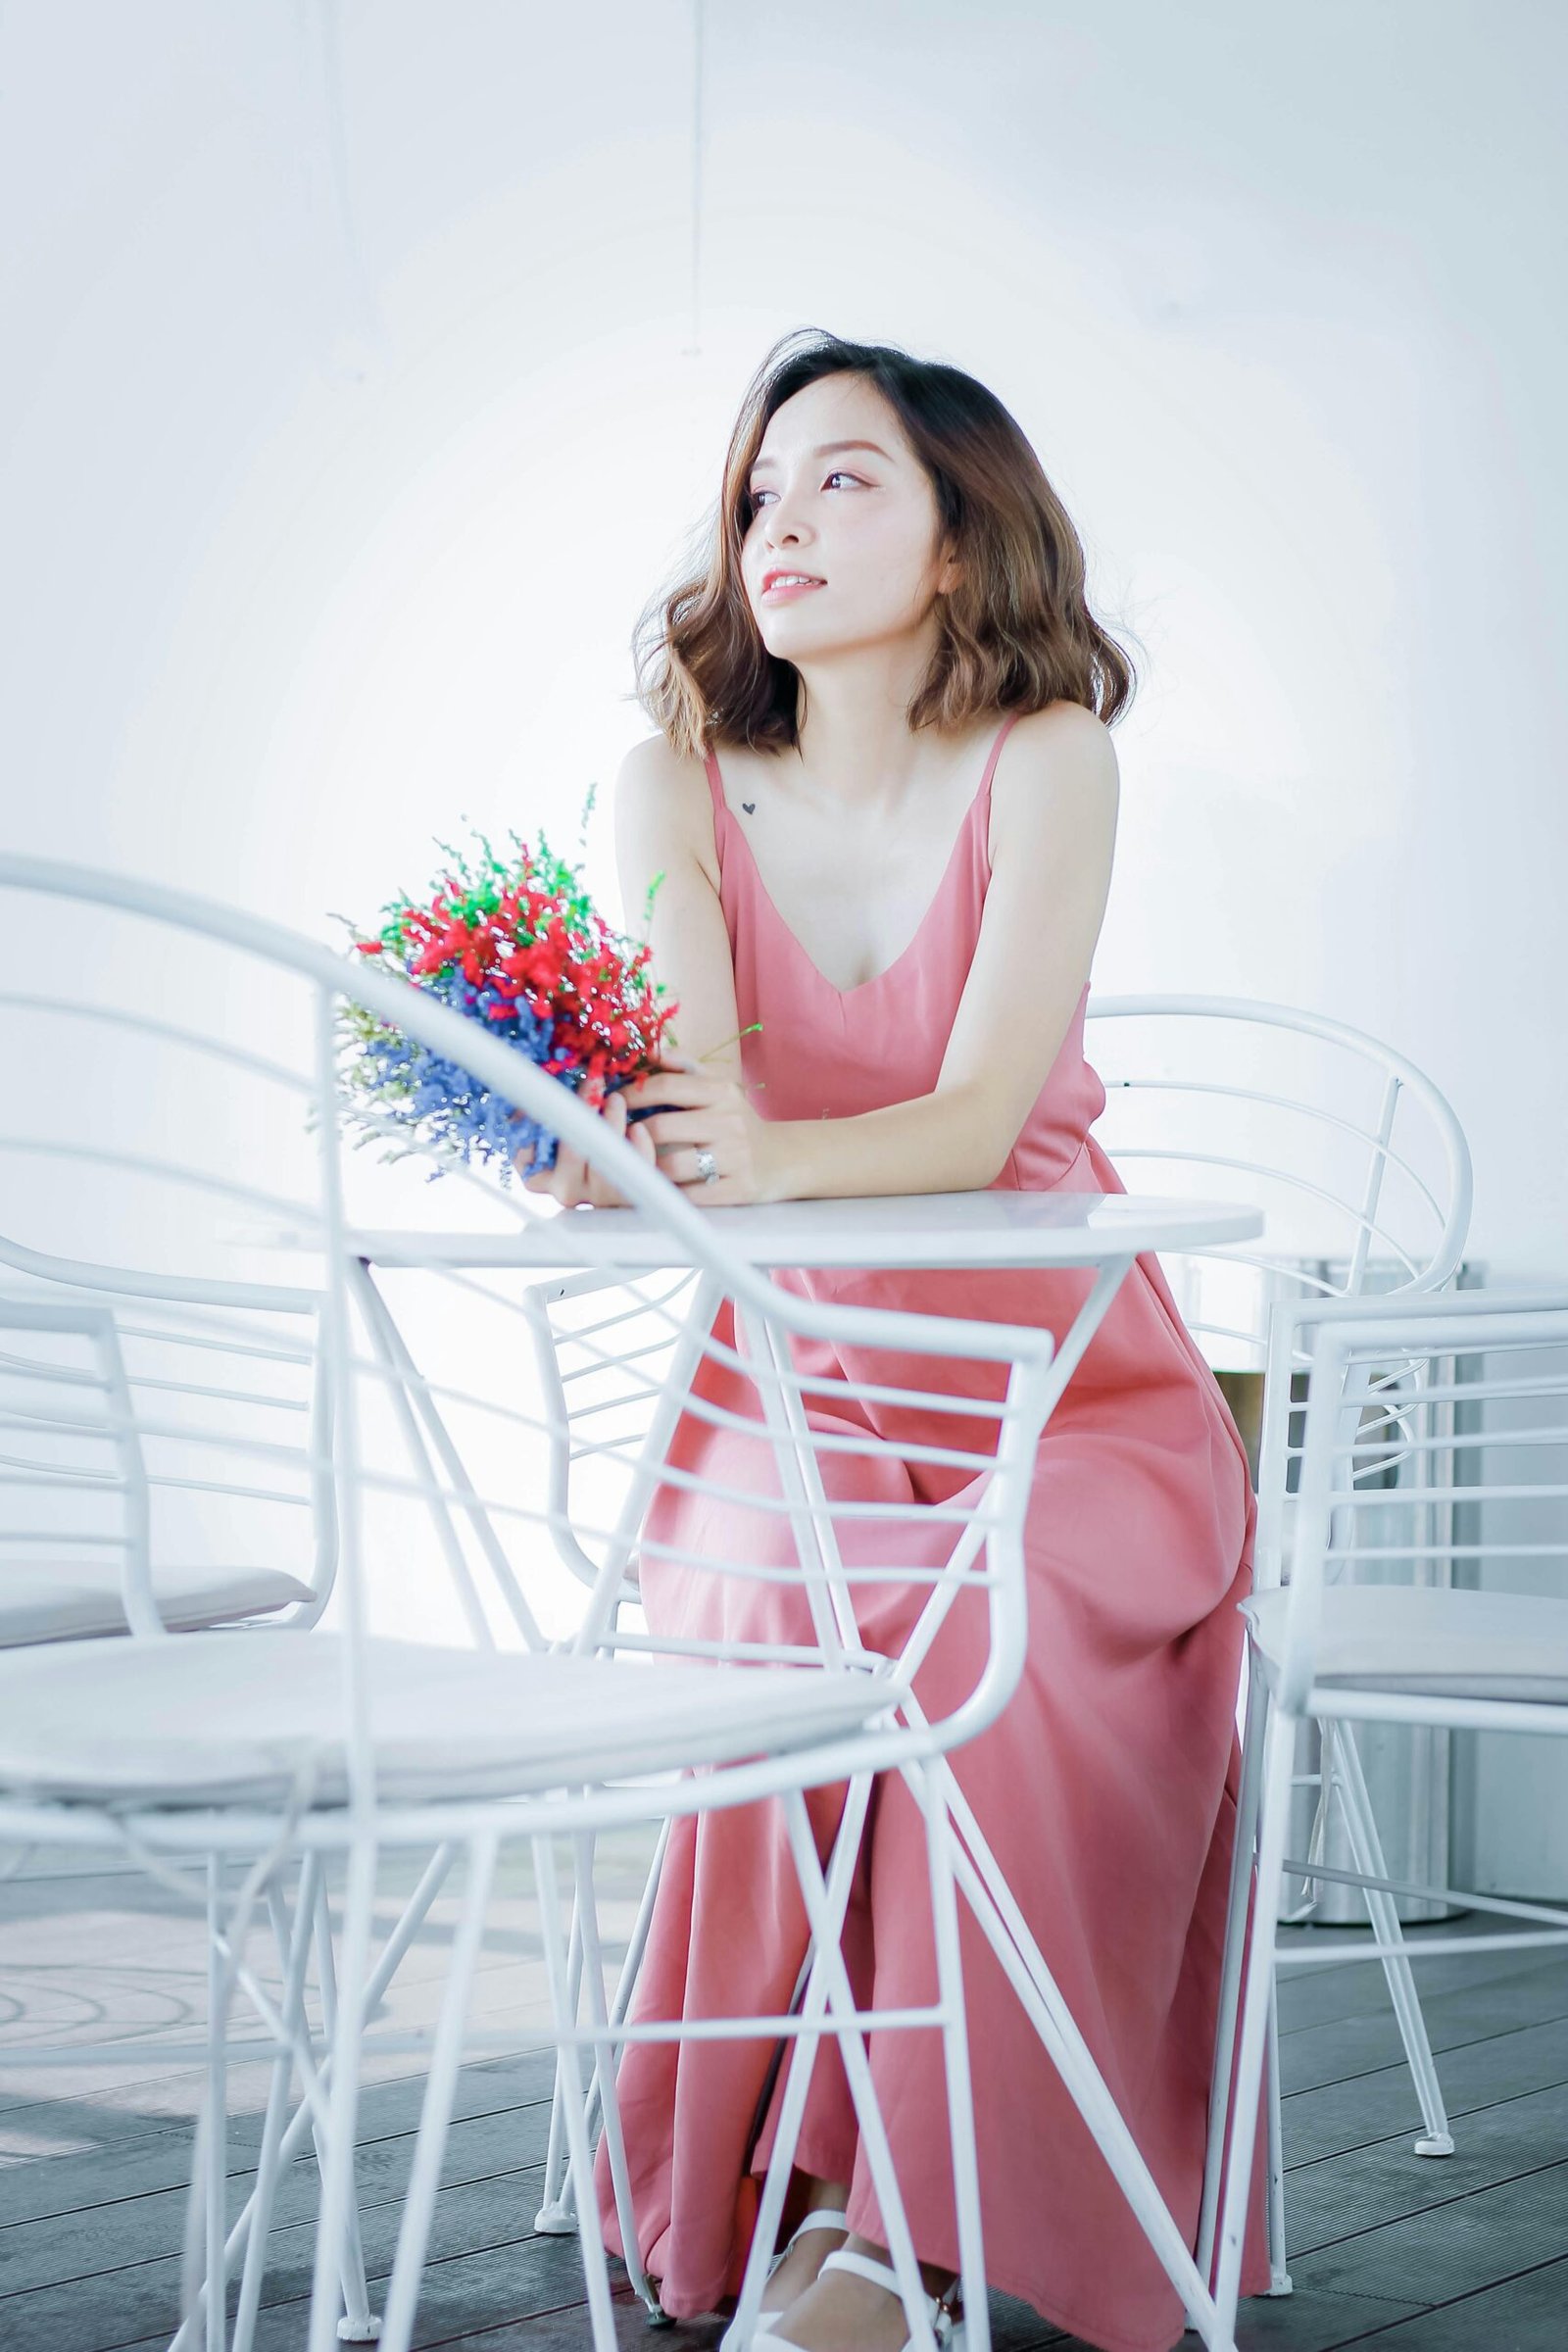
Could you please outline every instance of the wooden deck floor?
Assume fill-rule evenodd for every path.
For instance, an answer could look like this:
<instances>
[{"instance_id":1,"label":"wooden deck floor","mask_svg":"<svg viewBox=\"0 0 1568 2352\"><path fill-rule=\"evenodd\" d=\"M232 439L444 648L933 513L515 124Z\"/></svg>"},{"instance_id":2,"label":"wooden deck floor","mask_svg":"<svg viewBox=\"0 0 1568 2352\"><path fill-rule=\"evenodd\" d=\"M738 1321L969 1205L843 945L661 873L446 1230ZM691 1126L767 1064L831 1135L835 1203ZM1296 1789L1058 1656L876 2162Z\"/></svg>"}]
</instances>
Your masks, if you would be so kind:
<instances>
[{"instance_id":1,"label":"wooden deck floor","mask_svg":"<svg viewBox=\"0 0 1568 2352\"><path fill-rule=\"evenodd\" d=\"M1568 2339L1568 1956L1528 1953L1434 1959L1417 1972L1459 2147L1451 2160L1422 2162L1410 2153L1416 2107L1376 1965L1288 1973L1281 2001L1292 2297L1244 2304L1240 2344L1310 2352L1374 2341L1386 2352L1560 2352ZM160 2045L199 2034L206 1999L201 1927L171 1895L136 1873L41 1859L0 1886L0 2344L6 2352L152 2352L173 2332L197 2072L159 2056ZM589 2352L575 2242L534 2234L550 2080L532 1900L519 1866L503 1873L473 2007L489 2029L515 2034L516 2051L465 2067L437 2207L415 2341L483 2352ZM363 2101L361 2187L368 2272L386 2277L418 2109L416 2062L385 2054L373 2065ZM258 2342L264 2352L295 2352L303 2344L316 2177L307 2158L282 2182ZM380 2022L425 2027L433 2018L456 1904L443 1900L396 1980ZM245 2193L259 2141L267 2070L254 2063L232 2073L229 2164L235 2202ZM1070 2343L1028 2310L997 2298L994 2319L1001 2352ZM631 1839L613 1853L616 1934L625 1934L641 1876L642 1849ZM80 2069L26 2068L26 2042L79 2041ZM717 2328L679 2326L649 2341L652 2352L708 2352ZM93 2065L93 2043L133 2034L147 2044L144 2064ZM640 2347L647 2332L637 2308L623 2308L622 2342Z\"/></svg>"}]
</instances>

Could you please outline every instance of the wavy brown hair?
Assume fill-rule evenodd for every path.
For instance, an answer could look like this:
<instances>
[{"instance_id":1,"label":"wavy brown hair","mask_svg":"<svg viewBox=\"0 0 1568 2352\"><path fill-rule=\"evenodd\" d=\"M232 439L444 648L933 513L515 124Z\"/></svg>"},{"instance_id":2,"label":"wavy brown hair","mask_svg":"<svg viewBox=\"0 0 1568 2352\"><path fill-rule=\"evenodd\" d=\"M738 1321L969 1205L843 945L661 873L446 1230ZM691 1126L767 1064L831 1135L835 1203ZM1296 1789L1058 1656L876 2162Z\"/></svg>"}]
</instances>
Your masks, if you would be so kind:
<instances>
[{"instance_id":1,"label":"wavy brown hair","mask_svg":"<svg viewBox=\"0 0 1568 2352\"><path fill-rule=\"evenodd\" d=\"M745 591L740 555L755 513L748 480L768 420L785 400L819 377L848 371L873 384L888 402L934 487L941 527L963 565L957 587L938 600L941 641L906 712L909 727L953 729L990 710L1029 711L1061 700L1080 703L1110 725L1129 705L1137 682L1132 661L1088 611L1082 542L1029 441L1002 401L966 371L885 345L851 342L819 329L803 327L783 337L769 351L748 388L732 430L718 501L697 532L675 579L645 606L634 630L635 698L681 757L698 757L711 742L786 748L798 742L799 672L767 651Z\"/></svg>"}]
</instances>

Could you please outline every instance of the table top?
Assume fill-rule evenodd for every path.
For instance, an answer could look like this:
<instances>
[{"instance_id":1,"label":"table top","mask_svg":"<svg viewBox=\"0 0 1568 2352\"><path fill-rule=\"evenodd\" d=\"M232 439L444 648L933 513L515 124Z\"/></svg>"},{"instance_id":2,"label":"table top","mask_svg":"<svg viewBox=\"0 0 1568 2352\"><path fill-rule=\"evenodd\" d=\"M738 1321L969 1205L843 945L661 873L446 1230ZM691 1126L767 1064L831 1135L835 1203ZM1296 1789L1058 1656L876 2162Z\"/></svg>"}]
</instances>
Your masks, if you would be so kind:
<instances>
[{"instance_id":1,"label":"table top","mask_svg":"<svg viewBox=\"0 0 1568 2352\"><path fill-rule=\"evenodd\" d=\"M701 1212L726 1248L754 1265L799 1267L1010 1267L1092 1264L1153 1250L1202 1249L1261 1235L1263 1211L1241 1203L1148 1195L988 1189L953 1193L818 1199L713 1206ZM508 1234L354 1229L348 1238L355 1252L379 1265L670 1268L691 1262L669 1231L639 1209L580 1207L541 1213Z\"/></svg>"}]
</instances>

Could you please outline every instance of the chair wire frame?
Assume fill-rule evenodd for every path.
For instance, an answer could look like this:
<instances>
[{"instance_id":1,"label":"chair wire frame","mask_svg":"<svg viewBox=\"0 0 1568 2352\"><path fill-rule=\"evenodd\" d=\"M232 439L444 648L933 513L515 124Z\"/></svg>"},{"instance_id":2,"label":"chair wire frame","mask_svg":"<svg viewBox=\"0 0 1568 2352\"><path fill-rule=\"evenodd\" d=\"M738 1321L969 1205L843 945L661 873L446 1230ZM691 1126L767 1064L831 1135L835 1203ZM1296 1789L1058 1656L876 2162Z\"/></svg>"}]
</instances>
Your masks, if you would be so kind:
<instances>
[{"instance_id":1,"label":"chair wire frame","mask_svg":"<svg viewBox=\"0 0 1568 2352\"><path fill-rule=\"evenodd\" d=\"M190 1626L241 1632L256 1624L303 1630L318 1622L329 1602L336 1566L337 1517L330 1464L331 1400L320 1350L320 1297L276 1291L265 1308L221 1300L218 1285L206 1304L163 1297L150 1276L126 1293L70 1281L66 1269L0 1235L0 1264L32 1277L32 1291L0 1293L0 1420L6 1429L0 1580L18 1555L41 1561L40 1596L30 1614L6 1608L4 1647L123 1633L152 1642ZM223 1580L162 1606L152 1567L162 1500L170 1496L265 1506L262 1517L305 1524L310 1538L300 1579ZM306 1958L317 1951L317 1996L330 2021L336 1991L326 1905L306 1906L297 1935L273 1886L265 1898L291 2002L304 2006ZM221 2040L228 1994L219 1960L228 1945L222 1918L222 1855L207 1856L204 1886L213 2039ZM350 2206L341 2257L344 2340L374 2339L357 2207ZM121 1625L105 1624L107 1587L95 1576L82 1595L71 1581L80 1559L92 1568L115 1561ZM32 1848L19 1847L0 1880L20 1878ZM200 1437L180 1413L194 1399L208 1417ZM132 1023L112 1007L105 1027L122 1033ZM200 1476L193 1456L220 1456ZM230 1415L226 1430L211 1418L216 1407ZM253 1422L261 1442L243 1443Z\"/></svg>"},{"instance_id":2,"label":"chair wire frame","mask_svg":"<svg viewBox=\"0 0 1568 2352\"><path fill-rule=\"evenodd\" d=\"M582 2053L608 2082L613 2048L636 2036L777 2034L794 2044L777 2139L788 2151L822 2034L839 2039L917 2352L935 2343L862 2041L871 2025L941 2033L965 2301L977 2351L989 2340L955 1903L960 1895L1005 1919L1005 1894L945 1764L948 1751L994 1721L1022 1673L1025 1638L1022 1528L1038 1439L1079 1353L1035 1329L805 1299L768 1280L572 1091L407 983L242 911L133 878L5 855L0 885L12 912L90 908L120 1063L129 1023L127 973L199 972L212 1030L181 1031L149 1012L151 1135L98 1144L66 1127L24 1237L7 1220L4 1260L30 1295L213 1319L318 1315L326 1412L312 1423L306 1472L330 1492L336 1581L317 1623L69 1642L0 1662L0 1838L121 1850L206 1912L211 1949L209 2033L199 2045L160 2049L204 2067L177 2343L250 2352L279 2168L310 2132L323 2167L311 2293L310 2352L376 2321L344 2297L355 2235L354 2153L360 2072L373 2051L416 2051L427 2060L426 2089L379 2332L392 2352L409 2345L453 2092L464 2054L516 2038L474 2030L466 2014L499 1853L518 1842L534 1865L566 2140L579 2192L584 2275L597 2352L616 2342L608 2270L594 2213ZM743 1479L709 1490L755 1512L768 1541L739 1559L664 1547L687 1564L788 1595L800 1624L797 1663L650 1657L622 1627L630 1531L675 1466L640 1452L626 1504L601 1520L552 1488L484 1492L442 1433L448 1404L378 1312L352 1210L339 1015L347 1003L393 1022L580 1150L736 1313L736 1348L640 1285L671 1350L655 1415L704 1412L754 1450ZM767 1796L781 1803L813 1940L810 1973L789 2016L611 2025L586 1908L583 2018L570 1991L558 1850L570 1853L579 1898L600 1832ZM838 1942L858 1837L875 1774L906 1774L927 1821L940 1998L909 2014L858 2012ZM1063 2004L1019 1966L1011 1918L999 1947L1164 2264L1218 2352L1208 2292ZM461 1856L465 1885L439 2018L431 2033L370 2031L369 2020L430 1902ZM949 1716L927 1720L911 1682L961 1592L982 1595L990 1641L980 1681ZM237 2221L226 2221L225 2067L238 2052L273 2066L256 2184ZM832 1493L835 1459L858 1454L964 1477L960 1500L842 1500ZM527 1237L534 1263L576 1264L573 1223L493 1187L458 1186ZM305 1167L273 1181L269 1152L287 1156L275 1103L247 1131L228 1090L279 1082L311 1133ZM410 1547L419 1612L440 1580L443 1641L385 1634L377 1613L409 1600L386 1567L399 1535ZM177 1054L191 1041L219 1065L203 1079L200 1120L219 1123L215 1169L177 1130ZM926 1594L896 1655L860 1641L856 1600L888 1586ZM586 1602L565 1639L543 1625L546 1549L592 1564ZM397 1849L428 1857L414 1899L376 1949L377 1861ZM793 1359L794 1338L888 1355L888 1376L807 1376ZM271 1437L191 1413L180 1440L270 1464ZM844 1828L824 1868L808 1830L806 1789L847 1784ZM168 1436L180 1407L174 1393L117 1400L120 1437ZM760 1410L737 1414L690 1393L705 1356L744 1378ZM881 1408L963 1416L952 1445L882 1436ZM984 1393L920 1385L921 1357L984 1366ZM265 1909L282 1956L282 1983L265 1984L246 1947ZM765 2191L746 2291L760 2295L763 2233L777 2223L788 2158ZM88 1060L46 1097L61 1108L92 1099L105 1074ZM408 1235L404 1262L478 1304L468 1278L421 1261L422 1229ZM547 1457L564 1434L549 1391L541 1413L513 1413ZM346 1871L339 1932L319 1938L332 1858ZM307 1954L325 1945L320 2026L307 2014ZM206 984L221 956L244 963L245 985L226 997ZM310 1281L276 1280L277 1223ZM237 1999L260 2028L241 2041L226 2027ZM72 1004L72 1035L96 1036L90 1004ZM131 958L105 938L119 921L139 946ZM142 2063L135 2039L93 2054ZM409 1170L366 1183L387 1197ZM1102 1312L1125 1265L1101 1280ZM241 2266L231 2333L227 2279Z\"/></svg>"},{"instance_id":3,"label":"chair wire frame","mask_svg":"<svg viewBox=\"0 0 1568 2352\"><path fill-rule=\"evenodd\" d=\"M534 1328L542 1388L564 1401L556 1416L550 1487L566 1564L597 1595L574 1636L574 1647L681 1655L713 1654L714 1643L624 1626L619 1612L639 1599L637 1573L651 1547L641 1531L649 1484L680 1480L663 1455L682 1408L712 1419L716 1408L687 1394L690 1360L653 1383L643 1368L647 1348L604 1337L650 1319L648 1288L624 1271L592 1270L531 1286L522 1305ZM920 1802L930 1839L945 1829L948 1857L932 1850L934 1915L942 1949L946 1878L971 1908L1157 2254L1208 2341L1207 2296L1186 2245L943 1755L898 1764ZM656 2290L641 2271L615 2099L613 2051L633 2040L693 2033L694 2026L625 2023L664 1853L662 1835L613 1999L606 2000L590 1855L579 1869L563 1993L574 2016L589 2008L575 2038L597 2040L592 2080L583 2084L564 2041L538 2228L563 2234L579 2227L580 2146L601 2120L629 2278L656 2324L664 2318ZM755 2323L770 2250L782 2213L815 2046L809 2038L788 2075L731 2335L743 2342ZM576 1541L583 1520L568 1498L579 1462L614 1454L625 1482L612 1544L594 1560ZM807 1902L812 1926L841 1917L871 1790L866 1779L847 1806L826 1873L827 1911ZM821 1650L856 1638L841 1576L830 1569L810 1595ZM679 1284L686 1312L661 1336L676 1351L706 1329L723 1291L706 1274L695 1285ZM903 1644L896 1711L914 1735L927 1729L908 1677L937 1634L930 1616ZM790 2014L770 2025L790 2044L814 2033L824 2013L825 1986L804 1971ZM786 1661L809 1654L798 1644L726 1642L718 1654ZM1088 1342L1094 1316L1054 1358L1050 1390L1057 1396ZM1119 1261L1096 1280L1102 1310L1126 1267ZM799 1870L806 1868L805 1812L790 1824ZM810 1964L842 1970L840 1954L822 1950L813 1936ZM822 1501L815 1451L805 1459L813 1494ZM875 2022L913 2022L877 2010ZM965 2309L974 2308L975 2287L965 2284Z\"/></svg>"},{"instance_id":4,"label":"chair wire frame","mask_svg":"<svg viewBox=\"0 0 1568 2352\"><path fill-rule=\"evenodd\" d=\"M1381 1300L1446 1291L1458 1270L1472 1206L1472 1170L1466 1140L1450 1105L1424 1072L1377 1037L1304 1008L1247 999L1158 993L1089 998L1085 1046L1107 1093L1099 1134L1116 1165L1169 1193L1234 1197L1267 1211L1265 1239L1160 1255L1189 1328L1213 1362L1263 1372L1257 1578L1264 1585L1281 1574L1291 1408L1320 1321L1375 1296ZM572 1302L598 1294L608 1278L591 1272L530 1294L541 1378L555 1386L565 1432L574 1383L596 1378L568 1317ZM1389 1988L1424 2112L1419 2153L1448 2153L1453 2145L1419 2003L1402 1952L1384 1955ZM1294 1776L1319 1792L1309 1850L1317 1858L1331 1801L1342 1806L1355 1852L1370 1857L1379 1836L1350 1738L1328 1745L1321 1770ZM1273 2292L1288 2292L1276 2045L1271 2035L1269 2214ZM564 2232L575 2225L557 2099L537 2226ZM1199 2259L1207 2271L1217 2200L1217 2134L1227 2025L1216 2057ZM611 2011L618 2019L631 1999L663 1849L660 1850ZM607 1408L633 1451L641 1441L632 1390ZM1369 1891L1368 1904L1384 1941L1399 1937L1393 1898ZM563 1493L587 1440L565 1442L552 1469ZM636 1602L635 1566L629 1551L621 1603ZM1014 1952L1041 1987L1028 1938ZM581 1977L580 1936L573 1921L571 1982ZM594 1332L636 1307L616 1301Z\"/></svg>"},{"instance_id":5,"label":"chair wire frame","mask_svg":"<svg viewBox=\"0 0 1568 2352\"><path fill-rule=\"evenodd\" d=\"M1375 1842L1349 1872L1286 1857L1287 1822L1296 1725L1312 1717L1342 1733L1354 1720L1440 1724L1466 1730L1568 1737L1568 1290L1509 1295L1497 1292L1363 1303L1359 1315L1324 1313L1314 1332L1301 1437L1290 1449L1298 1466L1300 1499L1290 1582L1266 1587L1246 1606L1251 1654L1239 1845L1256 1854L1252 1930L1240 1989L1234 2083L1218 2117L1223 2182L1214 2250L1213 2285L1222 2328L1235 2324L1248 2176L1278 1967L1393 1957L1400 1960L1568 1944L1568 1907L1391 1879ZM1407 1949L1395 1920L1373 1913L1374 1943L1278 1947L1271 1924L1278 1890L1287 1872L1332 1876L1387 1902L1395 1894L1495 1914L1505 1925L1496 1935L1429 1937ZM1444 1417L1461 1388L1441 1367L1462 1349L1474 1371L1461 1390L1481 1420L1456 1438ZM1418 1505L1395 1532L1383 1521L1390 1464L1399 1465ZM1233 1880L1226 1951L1239 1965L1250 1909L1245 1879ZM1438 1469L1444 1450L1457 1446L1468 1461L1459 1505ZM1411 1578L1435 1560L1453 1570L1450 1586L1424 1586ZM1371 1570L1370 1582L1346 1576L1357 1566Z\"/></svg>"},{"instance_id":6,"label":"chair wire frame","mask_svg":"<svg viewBox=\"0 0 1568 2352\"><path fill-rule=\"evenodd\" d=\"M1254 1442L1259 1508L1253 1579L1263 1589L1285 1574L1296 1458L1286 1443L1320 1325L1379 1302L1451 1292L1470 1223L1474 1182L1468 1144L1450 1104L1423 1070L1376 1036L1308 1009L1258 1000L1177 994L1092 996L1086 1011L1086 1047L1106 1090L1106 1108L1098 1132L1118 1167L1133 1166L1161 1189L1242 1197L1266 1210L1265 1238L1161 1257L1185 1320L1221 1379L1261 1376L1261 1407ZM1292 1785L1317 1791L1306 1852L1320 1861L1333 1808L1339 1807L1351 1850L1366 1863L1382 1850L1365 1777L1348 1727L1327 1728L1318 1757L1298 1757ZM1415 1984L1402 1949L1384 1953L1385 1977L1423 2114L1418 2155L1447 2155L1454 2147ZM1219 2120L1230 2068L1239 1953L1229 1955L1215 2056L1198 2259L1209 2276L1218 2194ZM1270 2293L1288 2294L1277 2025L1271 2009L1267 2069ZM1399 1943L1399 1922L1392 1894L1365 1888L1368 1916L1383 1943ZM1311 1918L1327 1875L1306 1880L1294 1919ZM1245 1672L1238 1720L1245 1727L1248 1682Z\"/></svg>"},{"instance_id":7,"label":"chair wire frame","mask_svg":"<svg viewBox=\"0 0 1568 2352\"><path fill-rule=\"evenodd\" d=\"M8 1567L18 1554L38 1556L68 1590L74 1562L115 1561L122 1627L144 1638L170 1633L179 1624L315 1624L328 1604L336 1568L336 1519L329 1461L330 1399L320 1356L320 1300L303 1298L277 1310L222 1313L148 1295L135 1300L53 1282L29 1292L0 1290L0 1482L7 1494L7 1516L0 1528L0 1597ZM309 1526L310 1544L297 1592L283 1600L215 1593L160 1602L154 1580L155 1507L164 1492L264 1503ZM190 1397L270 1427L272 1442L221 1475L195 1476L175 1459L190 1431L176 1415ZM14 1633L0 1604L0 1642L68 1639L75 1629L69 1605L53 1618L42 1608L26 1630ZM0 1266L30 1266L33 1259L0 1235ZM171 1457L162 1467L151 1453L163 1446ZM220 1447L217 1426L209 1433L209 1451Z\"/></svg>"},{"instance_id":8,"label":"chair wire frame","mask_svg":"<svg viewBox=\"0 0 1568 2352\"><path fill-rule=\"evenodd\" d=\"M1086 1010L1086 1048L1104 1087L1107 1102L1096 1129L1116 1165L1157 1169L1160 1190L1236 1196L1267 1209L1265 1238L1162 1257L1190 1328L1212 1356L1264 1368L1271 1307L1294 1298L1420 1294L1448 1286L1458 1268L1471 1214L1473 1180L1468 1147L1452 1108L1425 1072L1380 1038L1309 1009L1250 999L1165 994L1091 996Z\"/></svg>"}]
</instances>

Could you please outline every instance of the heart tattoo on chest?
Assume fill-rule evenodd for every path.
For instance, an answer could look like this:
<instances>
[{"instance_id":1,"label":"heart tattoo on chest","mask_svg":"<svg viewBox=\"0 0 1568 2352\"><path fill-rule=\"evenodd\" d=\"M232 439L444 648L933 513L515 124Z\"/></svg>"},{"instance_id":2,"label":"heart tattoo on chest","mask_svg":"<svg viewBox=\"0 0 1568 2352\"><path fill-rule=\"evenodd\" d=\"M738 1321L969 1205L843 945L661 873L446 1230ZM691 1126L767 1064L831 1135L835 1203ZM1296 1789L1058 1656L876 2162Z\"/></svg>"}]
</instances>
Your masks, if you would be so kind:
<instances>
[{"instance_id":1,"label":"heart tattoo on chest","mask_svg":"<svg viewBox=\"0 0 1568 2352\"><path fill-rule=\"evenodd\" d=\"M756 804L752 803L743 803L742 805L744 809L747 813L751 813L755 812Z\"/></svg>"}]
</instances>

